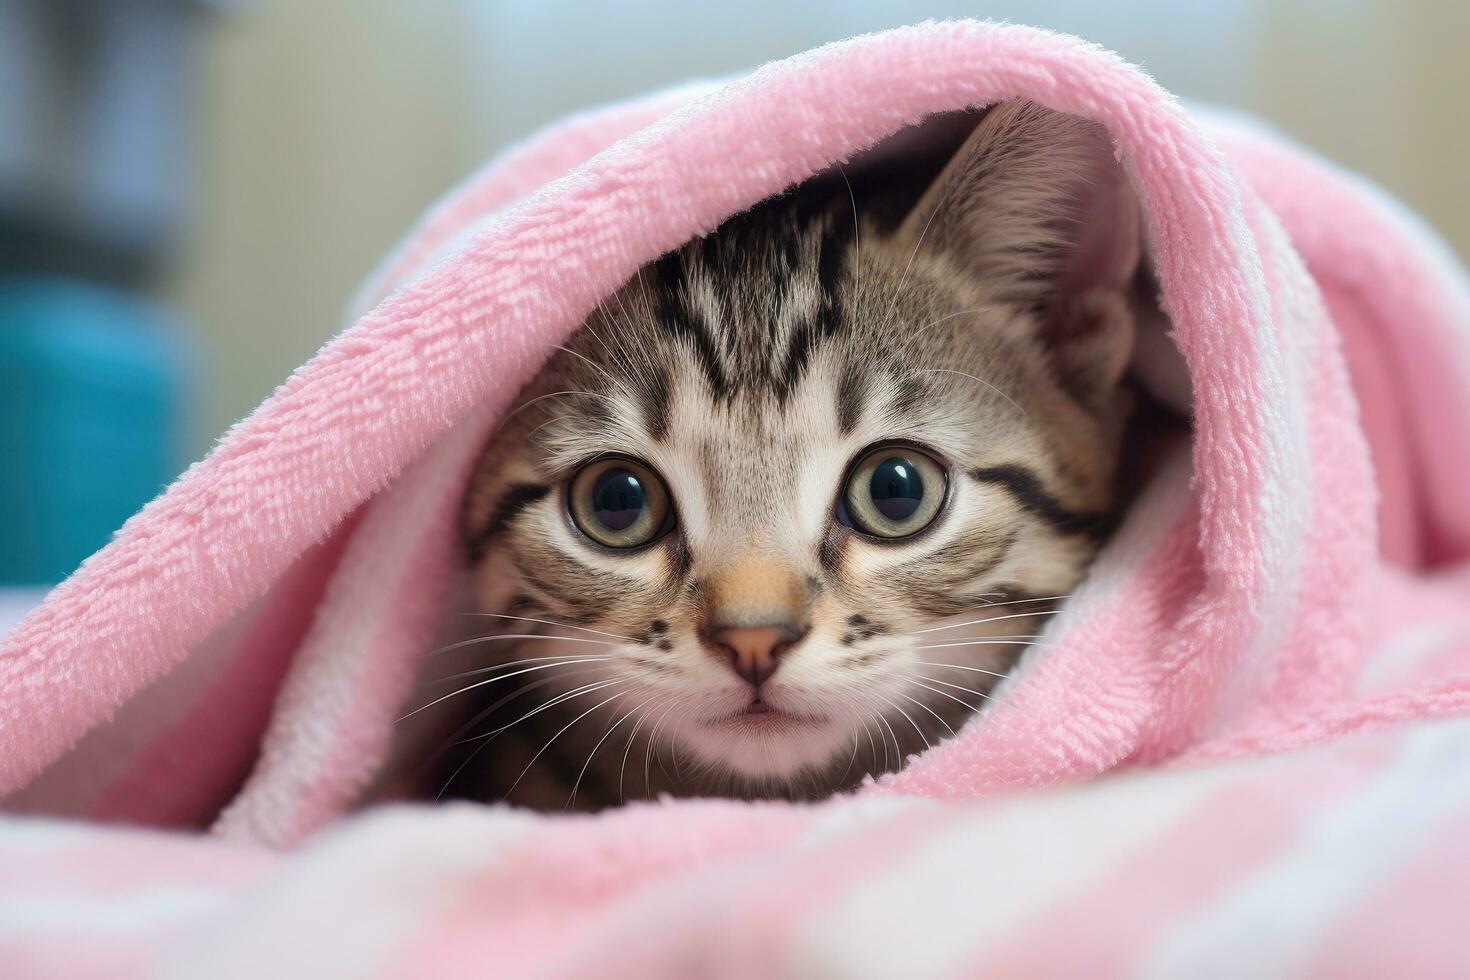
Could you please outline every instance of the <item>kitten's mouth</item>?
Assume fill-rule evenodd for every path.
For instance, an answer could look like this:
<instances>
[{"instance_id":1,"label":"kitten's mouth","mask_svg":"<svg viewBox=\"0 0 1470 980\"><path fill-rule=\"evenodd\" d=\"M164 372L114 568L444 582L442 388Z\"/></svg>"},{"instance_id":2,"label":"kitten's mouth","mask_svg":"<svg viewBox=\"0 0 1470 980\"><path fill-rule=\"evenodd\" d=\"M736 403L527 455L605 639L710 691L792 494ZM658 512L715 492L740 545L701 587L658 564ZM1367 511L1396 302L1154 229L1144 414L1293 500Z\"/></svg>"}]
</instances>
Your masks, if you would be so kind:
<instances>
[{"instance_id":1,"label":"kitten's mouth","mask_svg":"<svg viewBox=\"0 0 1470 980\"><path fill-rule=\"evenodd\" d=\"M836 717L823 712L825 705L797 690L769 699L747 695L691 724L684 733L697 756L716 767L762 783L787 780L803 769L822 769L845 744L846 727L835 722Z\"/></svg>"},{"instance_id":2,"label":"kitten's mouth","mask_svg":"<svg viewBox=\"0 0 1470 980\"><path fill-rule=\"evenodd\" d=\"M757 697L739 711L710 721L708 726L730 729L769 732L784 730L789 728L819 726L826 723L826 719L801 715L779 709Z\"/></svg>"}]
</instances>

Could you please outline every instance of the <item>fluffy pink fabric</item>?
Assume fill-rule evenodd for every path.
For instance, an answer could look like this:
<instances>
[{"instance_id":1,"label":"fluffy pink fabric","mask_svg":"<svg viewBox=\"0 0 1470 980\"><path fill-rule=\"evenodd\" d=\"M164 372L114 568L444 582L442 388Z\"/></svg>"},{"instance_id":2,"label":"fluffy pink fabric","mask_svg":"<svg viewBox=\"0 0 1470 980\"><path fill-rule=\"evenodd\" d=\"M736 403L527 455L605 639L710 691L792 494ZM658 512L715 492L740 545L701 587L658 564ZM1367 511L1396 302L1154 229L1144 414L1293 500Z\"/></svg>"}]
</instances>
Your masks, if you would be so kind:
<instances>
[{"instance_id":1,"label":"fluffy pink fabric","mask_svg":"<svg viewBox=\"0 0 1470 980\"><path fill-rule=\"evenodd\" d=\"M1005 685L1003 702L959 735L852 798L813 808L676 803L572 823L455 811L389 817L305 855L305 870L283 870L279 906L257 901L212 961L224 963L259 937L293 929L285 879L300 874L327 898L349 895L367 869L381 870L416 908L417 924L434 919L433 950L391 930L375 940L372 965L391 967L398 955L463 952L478 927L505 937L498 962L528 964L574 933L599 951L612 936L630 970L791 964L792 943L826 963L821 925L763 912L780 892L770 883L854 908L857 881L932 890L926 839L1018 826L1017 809L1064 834L1087 824L1078 802L1115 797L1042 794L1022 803L967 803L958 814L915 798L974 801L997 793L1083 780L1120 767L1179 766L1279 751L1470 712L1470 291L1445 248L1378 192L1245 121L1191 113L1117 57L1067 37L972 22L928 24L832 45L776 64L730 85L684 90L572 119L493 162L440 203L362 293L365 312L59 588L0 647L0 791L10 808L169 826L215 824L222 834L250 844L292 845L354 807L384 751L454 568L452 515L475 448L549 350L641 265L726 218L929 115L1024 95L1109 128L1146 211L1148 242L1187 371L1195 424L1191 449L1145 495L1051 631L1045 651ZM1111 943L1106 962L1137 965L1138 943L1190 909L1170 904L1235 872L1201 856L1235 834L1229 822L1204 815L1160 826L1152 891L1127 864L1099 863L1093 890L1055 898L1056 921ZM1327 749L1257 778L1251 768L1219 801L1232 810L1291 796L1272 825L1241 833L1222 850L1231 860L1254 861L1308 825L1360 780L1373 781L1402 737L1390 731L1362 749ZM627 928L640 914L678 910L702 889L738 896L735 906L764 944L691 932L714 945L638 948ZM459 868L433 845L422 868L381 852L461 829L486 863ZM1044 934L956 951L956 969L982 948L1018 970L1046 959ZM1129 806L1151 807L1209 778L1177 772L1117 793ZM1222 934L1206 929L1158 962L1183 966ZM1128 918L1111 909L1103 881L1144 891ZM801 834L837 844L799 859ZM632 882L667 881L641 906ZM1451 792L1425 826L1467 803ZM1405 866L1404 890L1427 871Z\"/></svg>"}]
</instances>

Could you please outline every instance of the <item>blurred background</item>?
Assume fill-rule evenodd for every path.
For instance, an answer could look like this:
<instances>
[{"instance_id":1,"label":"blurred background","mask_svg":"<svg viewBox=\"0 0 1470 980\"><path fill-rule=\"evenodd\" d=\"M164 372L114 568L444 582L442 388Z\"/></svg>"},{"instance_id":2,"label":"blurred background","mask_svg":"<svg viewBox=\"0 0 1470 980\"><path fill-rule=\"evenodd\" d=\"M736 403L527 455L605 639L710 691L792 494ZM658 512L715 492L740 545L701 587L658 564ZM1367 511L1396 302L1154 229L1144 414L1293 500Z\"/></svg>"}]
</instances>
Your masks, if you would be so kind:
<instances>
[{"instance_id":1,"label":"blurred background","mask_svg":"<svg viewBox=\"0 0 1470 980\"><path fill-rule=\"evenodd\" d=\"M557 3L534 0L0 0L0 585L40 586L58 580L335 332L351 289L428 204L490 154L566 113L692 77L724 75L834 39L932 17L972 16L1034 24L1081 35L1120 52L1183 97L1241 107L1377 181L1425 215L1463 255L1470 251L1470 132L1459 115L1470 84L1470 4L1371 0L1215 0L1211 2L857 2L752 0L720 5L681 2Z\"/></svg>"}]
</instances>

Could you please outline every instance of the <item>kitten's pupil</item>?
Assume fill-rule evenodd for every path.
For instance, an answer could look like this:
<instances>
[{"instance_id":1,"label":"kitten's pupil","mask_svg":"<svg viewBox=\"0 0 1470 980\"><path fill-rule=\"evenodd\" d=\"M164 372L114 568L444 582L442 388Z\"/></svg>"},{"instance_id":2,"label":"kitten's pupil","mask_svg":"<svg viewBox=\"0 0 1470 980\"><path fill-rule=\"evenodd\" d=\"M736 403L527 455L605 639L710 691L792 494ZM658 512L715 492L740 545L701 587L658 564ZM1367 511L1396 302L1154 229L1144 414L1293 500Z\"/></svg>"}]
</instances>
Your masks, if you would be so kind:
<instances>
[{"instance_id":1,"label":"kitten's pupil","mask_svg":"<svg viewBox=\"0 0 1470 980\"><path fill-rule=\"evenodd\" d=\"M876 509L887 518L896 522L905 521L917 511L924 497L924 482L916 466L902 457L891 457L878 464L869 481L870 496Z\"/></svg>"},{"instance_id":2,"label":"kitten's pupil","mask_svg":"<svg viewBox=\"0 0 1470 980\"><path fill-rule=\"evenodd\" d=\"M597 520L610 530L617 531L625 530L634 524L646 506L646 492L637 476L628 470L620 468L606 470L597 480L592 491L592 511Z\"/></svg>"}]
</instances>

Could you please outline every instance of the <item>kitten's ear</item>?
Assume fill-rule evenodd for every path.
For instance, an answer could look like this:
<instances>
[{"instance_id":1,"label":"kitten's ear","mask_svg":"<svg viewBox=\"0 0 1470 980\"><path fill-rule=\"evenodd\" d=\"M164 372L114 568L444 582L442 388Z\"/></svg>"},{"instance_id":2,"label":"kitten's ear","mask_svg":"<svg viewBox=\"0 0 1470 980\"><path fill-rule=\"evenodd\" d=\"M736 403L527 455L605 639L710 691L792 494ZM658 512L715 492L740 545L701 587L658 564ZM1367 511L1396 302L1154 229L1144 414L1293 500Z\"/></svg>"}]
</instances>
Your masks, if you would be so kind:
<instances>
[{"instance_id":1,"label":"kitten's ear","mask_svg":"<svg viewBox=\"0 0 1470 980\"><path fill-rule=\"evenodd\" d=\"M990 297L1037 313L1063 383L1088 402L1116 387L1130 359L1133 342L1133 319L1127 299L1141 253L1140 210L1125 174L1115 160L1111 140L1101 124L1051 110L1026 100L1013 100L993 106L898 229L899 242L953 259L974 274Z\"/></svg>"}]
</instances>

